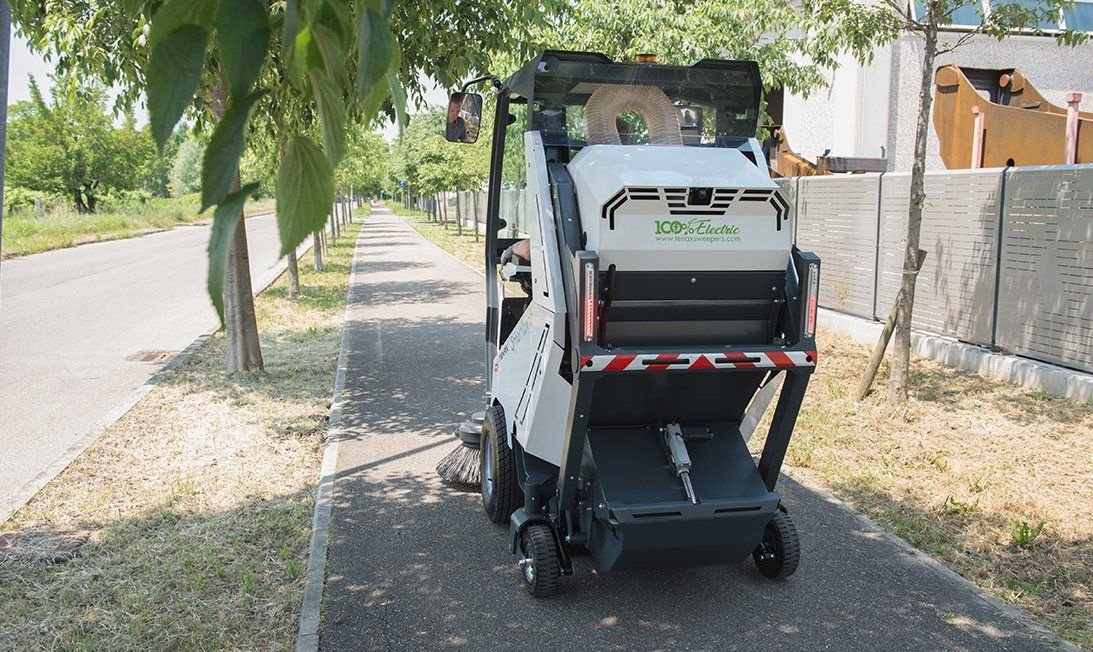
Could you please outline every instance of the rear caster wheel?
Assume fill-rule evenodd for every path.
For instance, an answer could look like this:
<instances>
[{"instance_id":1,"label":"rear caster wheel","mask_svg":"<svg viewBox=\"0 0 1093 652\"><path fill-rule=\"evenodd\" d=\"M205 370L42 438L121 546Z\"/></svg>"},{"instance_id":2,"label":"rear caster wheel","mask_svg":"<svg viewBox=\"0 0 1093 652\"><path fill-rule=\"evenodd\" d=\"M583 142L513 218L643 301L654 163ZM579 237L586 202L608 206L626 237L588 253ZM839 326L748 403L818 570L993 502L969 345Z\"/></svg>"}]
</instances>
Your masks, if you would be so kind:
<instances>
[{"instance_id":1,"label":"rear caster wheel","mask_svg":"<svg viewBox=\"0 0 1093 652\"><path fill-rule=\"evenodd\" d=\"M522 556L519 562L522 578L529 593L534 597L540 598L552 595L557 589L560 573L560 566L556 541L549 527L542 524L531 524L522 532L520 549Z\"/></svg>"},{"instance_id":2,"label":"rear caster wheel","mask_svg":"<svg viewBox=\"0 0 1093 652\"><path fill-rule=\"evenodd\" d=\"M788 514L779 509L775 513L774 517L766 527L762 541L753 553L753 558L759 570L764 576L774 579L780 579L792 575L798 567L800 559L800 543L798 534L793 523Z\"/></svg>"},{"instance_id":3,"label":"rear caster wheel","mask_svg":"<svg viewBox=\"0 0 1093 652\"><path fill-rule=\"evenodd\" d=\"M493 406L485 412L480 449L480 459L481 493L483 506L490 520L498 524L507 524L513 512L523 504L524 498L523 493L518 483L515 456L508 444L505 417L501 406Z\"/></svg>"}]
</instances>

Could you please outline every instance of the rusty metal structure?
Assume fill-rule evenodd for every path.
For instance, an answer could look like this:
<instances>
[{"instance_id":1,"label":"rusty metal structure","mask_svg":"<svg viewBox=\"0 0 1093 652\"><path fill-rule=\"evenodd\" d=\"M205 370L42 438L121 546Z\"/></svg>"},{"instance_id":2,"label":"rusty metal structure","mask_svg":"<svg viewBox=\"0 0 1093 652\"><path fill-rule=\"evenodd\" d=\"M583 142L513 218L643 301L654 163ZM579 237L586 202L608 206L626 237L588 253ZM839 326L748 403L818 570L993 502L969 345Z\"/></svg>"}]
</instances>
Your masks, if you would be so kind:
<instances>
[{"instance_id":1,"label":"rusty metal structure","mask_svg":"<svg viewBox=\"0 0 1093 652\"><path fill-rule=\"evenodd\" d=\"M948 170L991 167L1053 165L1093 162L1093 113L1077 111L1081 93L1068 93L1068 107L1061 107L1048 102L1018 69L979 69L947 65L939 68L935 76L933 123L940 142L940 155Z\"/></svg>"},{"instance_id":2,"label":"rusty metal structure","mask_svg":"<svg viewBox=\"0 0 1093 652\"><path fill-rule=\"evenodd\" d=\"M772 172L772 176L789 177L827 175L835 173L850 173L883 172L887 171L887 160L883 158L819 156L815 163L793 151L788 142L783 126L770 127L770 136L766 143L769 154L769 166Z\"/></svg>"}]
</instances>

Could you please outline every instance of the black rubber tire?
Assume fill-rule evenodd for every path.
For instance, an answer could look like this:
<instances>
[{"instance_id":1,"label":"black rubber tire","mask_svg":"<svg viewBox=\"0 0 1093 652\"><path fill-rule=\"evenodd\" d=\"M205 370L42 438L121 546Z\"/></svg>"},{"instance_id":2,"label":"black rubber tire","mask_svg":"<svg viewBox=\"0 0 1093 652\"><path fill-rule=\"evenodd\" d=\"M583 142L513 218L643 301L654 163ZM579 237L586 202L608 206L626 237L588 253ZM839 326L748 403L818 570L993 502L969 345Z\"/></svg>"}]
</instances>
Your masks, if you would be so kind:
<instances>
[{"instance_id":1,"label":"black rubber tire","mask_svg":"<svg viewBox=\"0 0 1093 652\"><path fill-rule=\"evenodd\" d=\"M487 410L483 424L480 461L482 502L487 515L492 522L499 524L507 524L513 512L524 503L524 496L518 481L515 456L508 444L505 416L501 406L494 406Z\"/></svg>"},{"instance_id":2,"label":"black rubber tire","mask_svg":"<svg viewBox=\"0 0 1093 652\"><path fill-rule=\"evenodd\" d=\"M787 513L779 509L766 527L762 543L753 553L753 558L760 572L768 578L781 579L788 577L796 571L799 565L801 553L799 536L792 520Z\"/></svg>"},{"instance_id":3,"label":"black rubber tire","mask_svg":"<svg viewBox=\"0 0 1093 652\"><path fill-rule=\"evenodd\" d=\"M520 569L521 576L530 595L537 598L544 598L553 594L557 589L561 572L556 539L548 526L540 523L527 526L521 534L521 549L525 562Z\"/></svg>"}]
</instances>

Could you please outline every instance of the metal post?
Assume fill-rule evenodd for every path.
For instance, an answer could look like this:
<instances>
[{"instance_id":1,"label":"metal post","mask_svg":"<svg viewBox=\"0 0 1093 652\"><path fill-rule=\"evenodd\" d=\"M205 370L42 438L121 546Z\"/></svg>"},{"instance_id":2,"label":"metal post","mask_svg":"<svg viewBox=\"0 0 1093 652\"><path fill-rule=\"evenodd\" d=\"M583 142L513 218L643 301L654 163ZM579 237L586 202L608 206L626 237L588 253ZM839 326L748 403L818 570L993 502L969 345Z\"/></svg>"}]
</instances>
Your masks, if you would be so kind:
<instances>
[{"instance_id":1,"label":"metal post","mask_svg":"<svg viewBox=\"0 0 1093 652\"><path fill-rule=\"evenodd\" d=\"M8 0L0 0L0 244L2 244L2 229L4 210L4 198L3 194L4 180L4 173L6 165L5 153L6 149L6 131L7 115L10 38L11 8Z\"/></svg>"},{"instance_id":2,"label":"metal post","mask_svg":"<svg viewBox=\"0 0 1093 652\"><path fill-rule=\"evenodd\" d=\"M1066 129L1065 152L1065 164L1072 165L1076 163L1077 146L1079 123L1079 107L1082 97L1082 93L1078 92L1073 92L1066 95L1067 107Z\"/></svg>"}]
</instances>

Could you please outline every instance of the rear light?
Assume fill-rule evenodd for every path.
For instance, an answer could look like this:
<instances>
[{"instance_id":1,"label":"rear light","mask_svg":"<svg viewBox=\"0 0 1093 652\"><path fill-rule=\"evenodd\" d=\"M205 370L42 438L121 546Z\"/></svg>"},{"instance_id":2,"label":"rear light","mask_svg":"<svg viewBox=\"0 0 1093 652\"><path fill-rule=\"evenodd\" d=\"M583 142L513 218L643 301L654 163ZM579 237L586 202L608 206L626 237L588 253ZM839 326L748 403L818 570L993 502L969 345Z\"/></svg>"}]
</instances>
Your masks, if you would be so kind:
<instances>
[{"instance_id":1,"label":"rear light","mask_svg":"<svg viewBox=\"0 0 1093 652\"><path fill-rule=\"evenodd\" d=\"M816 322L818 302L818 264L814 262L808 264L807 285L805 296L806 316L803 337L807 339L814 338Z\"/></svg>"},{"instance_id":2,"label":"rear light","mask_svg":"<svg viewBox=\"0 0 1093 652\"><path fill-rule=\"evenodd\" d=\"M597 329L598 316L597 312L597 283L596 264L591 261L584 261L583 266L583 291L582 314L582 340L587 343L594 342Z\"/></svg>"}]
</instances>

